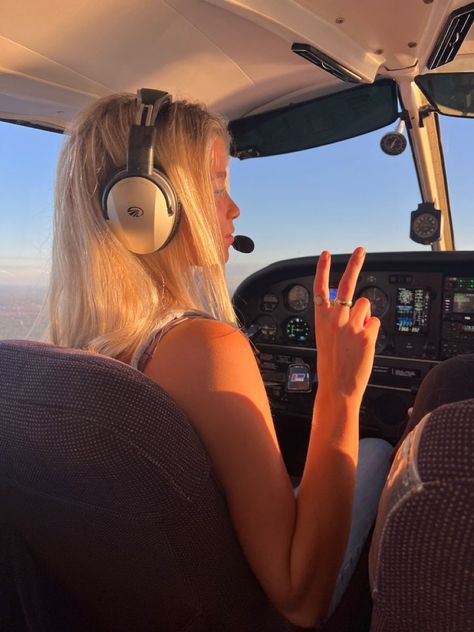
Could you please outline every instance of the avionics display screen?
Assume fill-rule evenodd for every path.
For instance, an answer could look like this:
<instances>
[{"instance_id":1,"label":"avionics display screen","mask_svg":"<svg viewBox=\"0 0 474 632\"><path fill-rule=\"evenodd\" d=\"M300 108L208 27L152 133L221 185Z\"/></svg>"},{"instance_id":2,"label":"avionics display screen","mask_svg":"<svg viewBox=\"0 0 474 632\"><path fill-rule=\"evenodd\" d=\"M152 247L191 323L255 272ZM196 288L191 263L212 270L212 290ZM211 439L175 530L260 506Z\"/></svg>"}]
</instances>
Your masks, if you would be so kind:
<instances>
[{"instance_id":1,"label":"avionics display screen","mask_svg":"<svg viewBox=\"0 0 474 632\"><path fill-rule=\"evenodd\" d=\"M400 333L419 334L426 332L428 326L429 306L429 291L425 288L409 288L399 287L397 291L396 318L396 331Z\"/></svg>"},{"instance_id":2,"label":"avionics display screen","mask_svg":"<svg viewBox=\"0 0 474 632\"><path fill-rule=\"evenodd\" d=\"M453 312L456 313L468 313L466 314L474 313L474 294L470 293L459 292L455 292L453 298Z\"/></svg>"}]
</instances>

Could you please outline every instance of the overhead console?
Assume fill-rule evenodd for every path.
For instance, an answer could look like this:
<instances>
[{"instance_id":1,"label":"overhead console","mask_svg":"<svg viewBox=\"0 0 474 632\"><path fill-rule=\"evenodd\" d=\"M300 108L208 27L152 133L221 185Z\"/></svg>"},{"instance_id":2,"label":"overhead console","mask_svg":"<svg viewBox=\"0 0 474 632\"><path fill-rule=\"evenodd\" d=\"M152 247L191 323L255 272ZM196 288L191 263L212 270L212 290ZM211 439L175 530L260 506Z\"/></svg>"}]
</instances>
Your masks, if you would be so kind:
<instances>
[{"instance_id":1,"label":"overhead console","mask_svg":"<svg viewBox=\"0 0 474 632\"><path fill-rule=\"evenodd\" d=\"M398 440L407 418L407 409L412 403L421 380L437 363L454 355L474 352L474 254L470 252L409 252L367 255L356 289L355 298L366 297L371 303L372 313L380 318L381 326L376 346L376 356L361 414L361 434L383 437L394 443ZM317 258L308 257L275 263L250 276L239 286L234 295L234 303L241 322L259 352L260 367L277 423L282 431L297 419L308 422L311 416L312 404L318 383L313 312L312 287ZM330 284L331 298L335 298L338 284L349 256L332 256Z\"/></svg>"}]
</instances>

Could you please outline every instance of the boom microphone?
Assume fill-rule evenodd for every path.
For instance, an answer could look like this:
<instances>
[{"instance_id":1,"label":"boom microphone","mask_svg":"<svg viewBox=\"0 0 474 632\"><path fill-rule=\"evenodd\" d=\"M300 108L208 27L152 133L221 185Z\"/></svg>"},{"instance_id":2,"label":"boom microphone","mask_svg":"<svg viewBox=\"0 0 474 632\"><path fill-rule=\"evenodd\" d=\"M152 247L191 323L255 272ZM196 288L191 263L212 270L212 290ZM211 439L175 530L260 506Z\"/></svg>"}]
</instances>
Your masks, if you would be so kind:
<instances>
[{"instance_id":1,"label":"boom microphone","mask_svg":"<svg viewBox=\"0 0 474 632\"><path fill-rule=\"evenodd\" d=\"M234 240L232 244L233 248L238 251L244 253L251 253L254 249L255 245L252 239L246 236L242 235L235 235Z\"/></svg>"}]
</instances>

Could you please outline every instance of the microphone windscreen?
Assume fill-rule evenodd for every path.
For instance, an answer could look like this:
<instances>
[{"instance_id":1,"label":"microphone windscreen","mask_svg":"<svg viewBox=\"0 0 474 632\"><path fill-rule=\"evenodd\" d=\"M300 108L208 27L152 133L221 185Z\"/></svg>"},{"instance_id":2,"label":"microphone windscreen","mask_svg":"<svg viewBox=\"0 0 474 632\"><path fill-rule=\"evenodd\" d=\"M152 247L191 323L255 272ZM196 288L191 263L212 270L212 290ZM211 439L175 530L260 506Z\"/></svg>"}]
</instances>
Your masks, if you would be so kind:
<instances>
[{"instance_id":1,"label":"microphone windscreen","mask_svg":"<svg viewBox=\"0 0 474 632\"><path fill-rule=\"evenodd\" d=\"M233 248L238 251L244 253L251 253L254 249L255 245L252 239L246 236L242 235L235 235L234 240L232 244Z\"/></svg>"}]
</instances>

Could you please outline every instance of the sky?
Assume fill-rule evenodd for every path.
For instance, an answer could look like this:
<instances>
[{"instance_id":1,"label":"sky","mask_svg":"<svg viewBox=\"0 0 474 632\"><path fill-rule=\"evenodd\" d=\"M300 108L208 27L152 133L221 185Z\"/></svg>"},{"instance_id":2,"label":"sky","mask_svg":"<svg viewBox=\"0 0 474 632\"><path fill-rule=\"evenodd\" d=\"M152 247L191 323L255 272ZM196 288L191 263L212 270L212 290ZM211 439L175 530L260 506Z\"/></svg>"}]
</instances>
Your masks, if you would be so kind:
<instances>
[{"instance_id":1,"label":"sky","mask_svg":"<svg viewBox=\"0 0 474 632\"><path fill-rule=\"evenodd\" d=\"M421 198L409 149L399 157L386 156L380 149L379 142L384 132L394 129L394 124L385 130L379 130L357 138L324 147L282 156L242 161L231 159L230 172L231 193L242 212L236 223L236 232L252 236L257 246L250 256L233 252L227 269L231 290L249 273L275 261L292 257L318 254L324 248L336 253L349 252L358 245L366 246L367 252L425 249L408 239L410 212L416 208ZM64 139L60 135L0 122L0 213L2 227L0 233L0 284L46 284L52 229L51 225L55 171L58 153ZM471 190L474 171L474 121L442 117L441 126L457 249L474 249L474 197Z\"/></svg>"}]
</instances>

